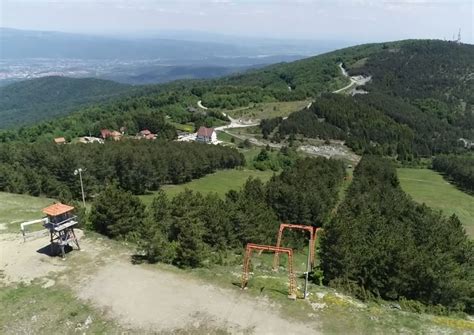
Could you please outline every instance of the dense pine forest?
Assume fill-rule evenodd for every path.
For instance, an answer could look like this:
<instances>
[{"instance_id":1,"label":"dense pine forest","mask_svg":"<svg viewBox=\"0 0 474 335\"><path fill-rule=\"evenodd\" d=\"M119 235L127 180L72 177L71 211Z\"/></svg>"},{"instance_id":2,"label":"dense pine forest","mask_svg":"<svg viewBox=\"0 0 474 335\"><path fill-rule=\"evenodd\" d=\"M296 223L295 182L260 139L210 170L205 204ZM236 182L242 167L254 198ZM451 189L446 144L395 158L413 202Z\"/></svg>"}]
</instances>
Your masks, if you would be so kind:
<instances>
[{"instance_id":1,"label":"dense pine forest","mask_svg":"<svg viewBox=\"0 0 474 335\"><path fill-rule=\"evenodd\" d=\"M113 184L100 193L94 200L90 217L90 223L95 230L114 238L137 238L142 251L148 260L154 262L158 261L171 263L185 267L203 266L206 262L217 263L228 252L239 251L247 242L270 244L274 244L280 222L302 223L320 226L327 220L338 199L338 193L345 174L344 165L339 161L321 158L315 159L300 159L291 167L265 184L258 179L249 179L240 191L230 191L223 200L213 193L206 196L188 190L171 199L167 198L164 192L158 192L147 212L138 199ZM303 234L289 234L288 243L299 248L307 245L302 238ZM306 178L317 174L319 178Z\"/></svg>"},{"instance_id":2,"label":"dense pine forest","mask_svg":"<svg viewBox=\"0 0 474 335\"><path fill-rule=\"evenodd\" d=\"M336 216L325 225L321 245L321 264L325 277L325 281L331 285L343 288L362 298L379 297L391 300L406 299L419 301L427 305L438 306L438 312L443 312L443 309L473 312L474 306L473 272L474 268L474 245L467 236L458 218L454 216L447 218L423 205L416 204L401 190L395 169L389 161L374 156L365 156L356 168L353 181L343 202L338 209Z\"/></svg>"},{"instance_id":3,"label":"dense pine forest","mask_svg":"<svg viewBox=\"0 0 474 335\"><path fill-rule=\"evenodd\" d=\"M447 217L413 201L402 191L392 163L377 156L365 156L354 171L354 179L343 202L334 213L345 170L341 162L322 158L298 160L295 164L265 184L257 179L249 179L240 191L230 191L223 200L213 193L205 196L198 192L186 191L170 199L162 192L158 192L150 206L146 209L139 199L112 183L94 199L88 222L92 228L110 237L136 241L139 253L148 261L170 263L182 267L200 267L209 264L224 264L248 242L270 244L275 244L275 234L280 222L287 222L323 226L320 257L324 282L363 299L380 298L399 301L407 308L444 314L452 312L473 312L474 292L472 282L474 246L467 236L457 216ZM298 249L306 246L304 235L293 232L286 236L286 245ZM315 276L316 283L322 278Z\"/></svg>"},{"instance_id":4,"label":"dense pine forest","mask_svg":"<svg viewBox=\"0 0 474 335\"><path fill-rule=\"evenodd\" d=\"M400 99L377 94L359 95L354 97L332 94L325 94L318 98L309 109L305 109L292 114L285 120L280 119L264 120L261 125L262 134L267 137L277 128L273 138L277 140L298 134L306 137L326 139L338 139L343 140L356 152L360 154L367 153L396 157L400 160L410 160L416 157L430 157L434 154L464 151L464 145L460 138L472 138L472 129L460 129L438 118L423 113L416 107Z\"/></svg>"},{"instance_id":5,"label":"dense pine forest","mask_svg":"<svg viewBox=\"0 0 474 335\"><path fill-rule=\"evenodd\" d=\"M438 171L444 174L451 180L462 188L470 192L474 192L474 155L454 155L444 155L436 156L433 160L433 168Z\"/></svg>"},{"instance_id":6,"label":"dense pine forest","mask_svg":"<svg viewBox=\"0 0 474 335\"><path fill-rule=\"evenodd\" d=\"M474 70L473 57L473 46L468 44L459 44L437 41L408 41L397 46L388 44L382 47L382 51L369 57L355 66L349 66L351 75L364 74L372 76L373 80L368 84L367 89L371 92L377 92L397 97L401 97L420 108L423 112L433 114L452 123L457 124L462 128L462 123L467 122L466 126L472 125L473 116L471 112L474 105L474 82L472 76Z\"/></svg>"},{"instance_id":7,"label":"dense pine forest","mask_svg":"<svg viewBox=\"0 0 474 335\"><path fill-rule=\"evenodd\" d=\"M79 199L81 190L78 178L72 173L79 167L88 171L84 176L85 191L87 198L92 197L102 190L107 183L116 182L123 190L138 194L159 189L160 185L172 183L180 184L213 172L217 169L233 168L244 164L244 157L234 149L221 146L210 146L206 144L132 140L120 143L111 141L105 144L83 144L58 146L54 144L5 144L0 146L0 191L50 196L64 200Z\"/></svg>"},{"instance_id":8,"label":"dense pine forest","mask_svg":"<svg viewBox=\"0 0 474 335\"><path fill-rule=\"evenodd\" d=\"M397 155L402 159L406 159L408 155L412 153L413 133L408 127L397 123L381 111L358 101L350 97L332 94L320 97L310 108L294 113L280 125L279 133L282 138L292 134L301 134L307 137L346 140L347 145L359 154L366 153L373 153L392 156Z\"/></svg>"},{"instance_id":9,"label":"dense pine forest","mask_svg":"<svg viewBox=\"0 0 474 335\"><path fill-rule=\"evenodd\" d=\"M111 81L88 78L78 79L63 77L45 77L12 84L4 87L0 87L0 119L1 117L0 129L22 125L30 125L36 122L52 118L69 114L71 112L79 109L85 105L118 98L123 94L130 94L135 89L128 85L121 84Z\"/></svg>"},{"instance_id":10,"label":"dense pine forest","mask_svg":"<svg viewBox=\"0 0 474 335\"><path fill-rule=\"evenodd\" d=\"M298 134L309 137L325 139L332 138L345 140L352 149L359 153L373 153L396 157L401 160L410 160L417 157L430 157L435 154L464 151L464 144L460 138L474 139L474 102L472 92L474 92L474 80L470 74L474 71L474 47L470 45L458 45L453 43L437 41L405 41L400 42L363 46L336 51L331 55L348 66L350 74L371 76L371 81L363 88L370 93L348 97L324 94L316 98L311 108L294 113L286 120L270 120L262 122L262 134L267 137L276 128L275 140Z\"/></svg>"}]
</instances>

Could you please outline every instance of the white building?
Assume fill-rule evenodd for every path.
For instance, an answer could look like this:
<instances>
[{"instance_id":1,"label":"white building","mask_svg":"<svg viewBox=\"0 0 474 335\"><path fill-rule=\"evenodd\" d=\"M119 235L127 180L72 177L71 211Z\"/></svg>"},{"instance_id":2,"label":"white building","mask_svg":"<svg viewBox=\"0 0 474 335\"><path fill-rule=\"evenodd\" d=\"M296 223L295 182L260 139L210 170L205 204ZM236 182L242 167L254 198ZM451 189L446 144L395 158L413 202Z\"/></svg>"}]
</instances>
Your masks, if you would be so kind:
<instances>
[{"instance_id":1,"label":"white building","mask_svg":"<svg viewBox=\"0 0 474 335\"><path fill-rule=\"evenodd\" d=\"M214 129L215 128L207 128L203 126L201 126L198 131L196 137L196 141L206 143L216 143L217 141L217 135Z\"/></svg>"}]
</instances>

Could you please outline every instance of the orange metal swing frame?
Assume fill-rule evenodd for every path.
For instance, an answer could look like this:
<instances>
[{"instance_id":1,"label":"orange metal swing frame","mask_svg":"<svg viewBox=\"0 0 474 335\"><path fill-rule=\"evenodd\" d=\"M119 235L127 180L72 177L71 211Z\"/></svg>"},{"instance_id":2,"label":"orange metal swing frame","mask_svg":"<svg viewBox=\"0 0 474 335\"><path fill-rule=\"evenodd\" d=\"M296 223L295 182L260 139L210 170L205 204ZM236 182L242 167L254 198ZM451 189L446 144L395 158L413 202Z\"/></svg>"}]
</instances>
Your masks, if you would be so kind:
<instances>
[{"instance_id":1,"label":"orange metal swing frame","mask_svg":"<svg viewBox=\"0 0 474 335\"><path fill-rule=\"evenodd\" d=\"M285 223L281 223L279 229L276 247L280 247L283 235L284 230L287 229L307 231L310 233L309 247L310 259L311 267L314 267L315 263L315 244L317 237L318 231L322 228L316 228L312 226L291 224ZM278 272L279 262L279 252L275 252L273 263L273 270Z\"/></svg>"},{"instance_id":2,"label":"orange metal swing frame","mask_svg":"<svg viewBox=\"0 0 474 335\"><path fill-rule=\"evenodd\" d=\"M289 289L288 298L295 300L297 295L296 294L296 281L294 272L293 267L293 250L289 248L284 248L266 245L260 245L256 244L248 243L246 248L243 266L243 270L241 282L241 288L245 289L247 286L249 278L249 269L251 257L253 251L261 251L259 252L268 251L278 253L284 253L288 255L288 262L289 284Z\"/></svg>"}]
</instances>

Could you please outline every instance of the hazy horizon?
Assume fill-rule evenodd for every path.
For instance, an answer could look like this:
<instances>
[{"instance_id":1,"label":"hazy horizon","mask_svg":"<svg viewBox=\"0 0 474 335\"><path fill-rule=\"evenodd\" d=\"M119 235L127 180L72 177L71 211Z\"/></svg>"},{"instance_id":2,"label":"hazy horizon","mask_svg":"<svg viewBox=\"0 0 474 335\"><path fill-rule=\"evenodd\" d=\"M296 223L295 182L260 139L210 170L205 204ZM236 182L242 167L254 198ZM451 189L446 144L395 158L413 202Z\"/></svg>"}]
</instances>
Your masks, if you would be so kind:
<instances>
[{"instance_id":1,"label":"hazy horizon","mask_svg":"<svg viewBox=\"0 0 474 335\"><path fill-rule=\"evenodd\" d=\"M276 0L200 0L196 1L184 0L169 1L137 0L103 0L99 1L85 0L4 0L1 4L1 26L7 28L41 31L50 31L99 35L146 36L165 34L198 34L218 38L231 37L294 40L336 40L354 43L375 42L415 38L442 39L452 40L461 28L462 42L473 43L474 9L472 0L396 0L392 1L358 0L336 0L332 1L320 0Z\"/></svg>"}]
</instances>

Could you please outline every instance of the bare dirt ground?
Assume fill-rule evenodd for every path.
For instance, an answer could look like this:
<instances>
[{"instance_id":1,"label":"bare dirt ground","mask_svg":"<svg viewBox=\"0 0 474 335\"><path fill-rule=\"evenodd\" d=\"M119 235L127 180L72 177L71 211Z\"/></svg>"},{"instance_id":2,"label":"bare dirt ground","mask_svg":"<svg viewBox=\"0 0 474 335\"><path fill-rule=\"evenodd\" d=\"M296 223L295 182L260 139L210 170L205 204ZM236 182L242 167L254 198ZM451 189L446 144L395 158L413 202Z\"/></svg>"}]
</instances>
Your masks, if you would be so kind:
<instances>
[{"instance_id":1,"label":"bare dirt ground","mask_svg":"<svg viewBox=\"0 0 474 335\"><path fill-rule=\"evenodd\" d=\"M64 261L57 257L51 257L43 253L49 243L48 235L24 242L20 234L0 234L0 281L9 284L17 282L29 282L37 278L44 278L44 287L54 287L56 282L68 285L78 298L106 311L108 316L129 329L138 329L142 332L171 332L175 329L206 327L208 329L225 329L234 334L315 334L315 324L305 324L283 318L279 312L279 307L263 299L252 299L239 290L224 289L202 283L183 274L160 270L152 266L131 264L129 252L111 247L109 241L85 237L79 233L82 251L72 251Z\"/></svg>"},{"instance_id":2,"label":"bare dirt ground","mask_svg":"<svg viewBox=\"0 0 474 335\"><path fill-rule=\"evenodd\" d=\"M124 262L116 262L102 268L90 278L83 282L83 286L78 289L79 297L89 300L102 307L110 310L124 326L139 326L145 330L182 328L188 326L197 327L204 322L207 327L212 326L226 329L233 333L280 334L304 334L313 333L314 329L301 324L288 321L275 314L274 310L267 301L263 300L254 301L238 293L209 285L205 285L172 273L167 273L132 265Z\"/></svg>"},{"instance_id":3,"label":"bare dirt ground","mask_svg":"<svg viewBox=\"0 0 474 335\"><path fill-rule=\"evenodd\" d=\"M346 159L352 162L356 163L360 160L360 156L356 155L351 149L344 145L344 143L340 141L332 141L331 145L319 144L321 145L303 145L298 148L298 150L314 156L320 156L328 158Z\"/></svg>"},{"instance_id":4,"label":"bare dirt ground","mask_svg":"<svg viewBox=\"0 0 474 335\"><path fill-rule=\"evenodd\" d=\"M20 234L0 234L0 270L3 274L3 281L7 283L21 282L30 283L33 279L45 276L51 273L62 271L66 269L66 263L59 258L55 257L53 258L43 253L44 247L48 245L48 237L44 237L36 239L30 240L24 243Z\"/></svg>"}]
</instances>

